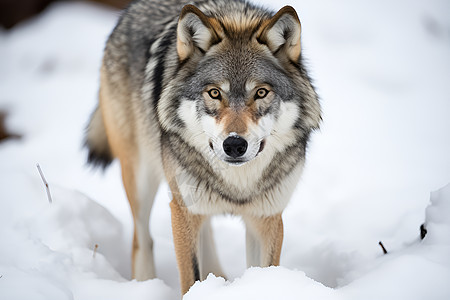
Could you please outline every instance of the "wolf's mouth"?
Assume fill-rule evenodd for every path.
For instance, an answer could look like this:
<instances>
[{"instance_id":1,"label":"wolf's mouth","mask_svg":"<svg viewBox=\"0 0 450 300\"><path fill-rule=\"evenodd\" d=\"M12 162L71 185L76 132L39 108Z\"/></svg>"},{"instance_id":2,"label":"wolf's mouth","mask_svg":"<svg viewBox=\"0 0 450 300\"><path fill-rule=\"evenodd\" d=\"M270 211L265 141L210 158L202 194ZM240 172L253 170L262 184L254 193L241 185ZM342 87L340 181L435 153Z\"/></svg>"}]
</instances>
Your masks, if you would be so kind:
<instances>
[{"instance_id":1,"label":"wolf's mouth","mask_svg":"<svg viewBox=\"0 0 450 300\"><path fill-rule=\"evenodd\" d=\"M239 166L244 164L249 161L245 160L240 160L228 159L230 160L225 160L226 163L236 166Z\"/></svg>"}]
</instances>

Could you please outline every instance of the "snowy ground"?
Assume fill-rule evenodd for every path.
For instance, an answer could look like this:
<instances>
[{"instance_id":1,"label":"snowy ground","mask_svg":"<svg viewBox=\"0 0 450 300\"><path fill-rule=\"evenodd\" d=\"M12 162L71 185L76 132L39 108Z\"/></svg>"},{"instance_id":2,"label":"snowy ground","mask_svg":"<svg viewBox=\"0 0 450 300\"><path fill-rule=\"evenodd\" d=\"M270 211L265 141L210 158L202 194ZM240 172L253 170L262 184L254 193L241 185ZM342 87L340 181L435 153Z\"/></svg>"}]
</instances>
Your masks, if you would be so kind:
<instances>
[{"instance_id":1,"label":"snowy ground","mask_svg":"<svg viewBox=\"0 0 450 300\"><path fill-rule=\"evenodd\" d=\"M230 281L211 276L205 281L194 285L184 299L394 299L450 299L450 185L450 67L450 2L443 0L421 1L365 1L299 0L286 2L297 9L302 22L304 53L322 101L324 111L322 129L314 135L309 151L305 173L284 215L285 237L280 267L245 269L244 230L240 220L234 217L219 217L214 222L220 257ZM9 111L8 128L24 138L0 143L0 299L178 299L178 279L170 227L169 196L166 184L160 188L152 215L151 230L154 239L158 279L142 282L130 281L131 216L121 183L117 162L103 175L86 167L84 161L86 153L81 149L82 133L89 115L95 105L98 86L98 70L104 43L117 18L117 13L102 7L79 3L60 3L52 6L42 15L9 31L0 31L0 110ZM35 164L40 164L50 185L53 203L49 203ZM419 226L425 221L429 233L422 242L419 237ZM390 254L383 255L378 241L383 242ZM266 5L275 9L280 7L265 0ZM442 191L429 194L447 185Z\"/></svg>"}]
</instances>

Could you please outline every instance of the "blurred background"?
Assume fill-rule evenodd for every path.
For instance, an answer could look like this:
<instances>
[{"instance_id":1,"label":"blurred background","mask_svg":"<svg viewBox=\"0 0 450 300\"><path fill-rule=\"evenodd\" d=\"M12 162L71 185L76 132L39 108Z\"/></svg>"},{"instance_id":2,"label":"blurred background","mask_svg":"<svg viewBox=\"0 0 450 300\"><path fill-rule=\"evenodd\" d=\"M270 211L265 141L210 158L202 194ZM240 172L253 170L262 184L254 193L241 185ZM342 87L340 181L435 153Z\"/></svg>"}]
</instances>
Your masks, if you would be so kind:
<instances>
[{"instance_id":1,"label":"blurred background","mask_svg":"<svg viewBox=\"0 0 450 300\"><path fill-rule=\"evenodd\" d=\"M0 26L5 30L10 30L16 25L29 19L39 14L48 7L48 5L54 2L62 2L59 0L0 0ZM117 10L123 9L130 1L128 0L87 0L83 2L89 2L99 3ZM7 138L18 138L20 136L7 131L5 126L6 112L4 111L0 111L0 141Z\"/></svg>"},{"instance_id":2,"label":"blurred background","mask_svg":"<svg viewBox=\"0 0 450 300\"><path fill-rule=\"evenodd\" d=\"M18 23L25 20L30 18L43 11L50 3L60 1L58 0L0 0L0 25L7 29L11 28ZM100 3L113 7L117 9L121 9L125 7L129 0L85 0L93 2Z\"/></svg>"},{"instance_id":3,"label":"blurred background","mask_svg":"<svg viewBox=\"0 0 450 300\"><path fill-rule=\"evenodd\" d=\"M391 253L402 253L419 240L419 227L425 220L425 210L430 202L430 192L438 189L450 182L450 0L386 0L372 1L350 0L288 0L283 2L253 1L275 10L289 3L296 9L302 23L302 45L305 62L319 94L323 111L323 122L320 130L314 133L308 151L305 172L284 214L285 234L281 264L291 270L302 270L309 277L328 287L343 287L362 277L381 261L380 240ZM82 270L80 277L119 280L130 279L130 254L133 224L121 181L119 164L115 162L105 173L94 171L85 165L86 151L82 148L84 127L97 102L100 66L105 42L127 1L114 0L94 1L0 0L0 140L0 253L0 272L5 265L12 268L2 282L16 270L18 289L40 278L57 287L62 285L79 292L85 285L72 285L72 275ZM170 228L169 193L163 183L155 201L150 227L154 239L158 278L177 291L177 273ZM220 257L231 280L245 272L245 231L239 219L228 216L218 218L213 222ZM49 207L42 181L36 169L36 163L40 164L54 195L54 204ZM400 265L379 276L393 282L386 274L403 278L405 274L418 274ZM105 257L104 265L91 264L93 244L98 244L98 257ZM58 261L71 276L54 269ZM403 284L397 290L416 285L399 280ZM372 288L376 291L379 280L372 280ZM433 290L418 283L416 289ZM44 262L36 268L35 261ZM70 257L70 263L60 257ZM29 273L26 281L23 270Z\"/></svg>"}]
</instances>

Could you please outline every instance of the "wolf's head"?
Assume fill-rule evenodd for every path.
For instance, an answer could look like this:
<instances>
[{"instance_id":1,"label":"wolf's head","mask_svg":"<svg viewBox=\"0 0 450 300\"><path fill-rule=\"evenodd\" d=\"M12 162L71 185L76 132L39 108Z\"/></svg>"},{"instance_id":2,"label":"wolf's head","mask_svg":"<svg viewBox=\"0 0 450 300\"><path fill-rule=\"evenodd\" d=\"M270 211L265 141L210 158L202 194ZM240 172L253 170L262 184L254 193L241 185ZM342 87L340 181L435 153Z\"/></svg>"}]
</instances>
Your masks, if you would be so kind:
<instances>
[{"instance_id":1,"label":"wolf's head","mask_svg":"<svg viewBox=\"0 0 450 300\"><path fill-rule=\"evenodd\" d=\"M185 6L180 15L177 27L177 42L176 47L179 65L175 80L170 83L170 99L160 105L158 112L164 128L175 130L190 144L205 154L211 154L223 161L233 165L240 165L253 159L265 150L274 154L298 143L305 143L311 129L318 127L320 119L320 109L316 94L301 64L301 45L300 41L301 27L296 11L290 6L284 7L274 15L264 10L240 3L246 7L220 6L202 8L204 12L192 5ZM176 113L178 123L169 115Z\"/></svg>"}]
</instances>

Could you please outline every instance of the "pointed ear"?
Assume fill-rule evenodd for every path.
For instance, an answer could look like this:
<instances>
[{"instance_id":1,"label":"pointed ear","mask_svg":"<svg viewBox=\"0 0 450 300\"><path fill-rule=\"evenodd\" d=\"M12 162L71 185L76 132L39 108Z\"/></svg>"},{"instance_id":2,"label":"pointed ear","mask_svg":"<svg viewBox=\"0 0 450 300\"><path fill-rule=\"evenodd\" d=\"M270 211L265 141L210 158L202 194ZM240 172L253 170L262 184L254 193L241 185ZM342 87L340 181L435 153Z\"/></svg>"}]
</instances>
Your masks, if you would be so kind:
<instances>
[{"instance_id":1,"label":"pointed ear","mask_svg":"<svg viewBox=\"0 0 450 300\"><path fill-rule=\"evenodd\" d=\"M300 39L301 33L301 25L297 14L294 8L290 6L285 6L276 13L273 17L263 24L260 30L259 30L257 38L260 43L266 44L273 53L282 53L294 62L298 62L300 57L301 47Z\"/></svg>"},{"instance_id":2,"label":"pointed ear","mask_svg":"<svg viewBox=\"0 0 450 300\"><path fill-rule=\"evenodd\" d=\"M196 47L203 52L206 52L212 44L216 43L220 39L217 33L217 25L215 19L209 18L195 6L191 5L187 5L183 7L180 15L177 28L177 50L180 60L184 60L194 53Z\"/></svg>"}]
</instances>

